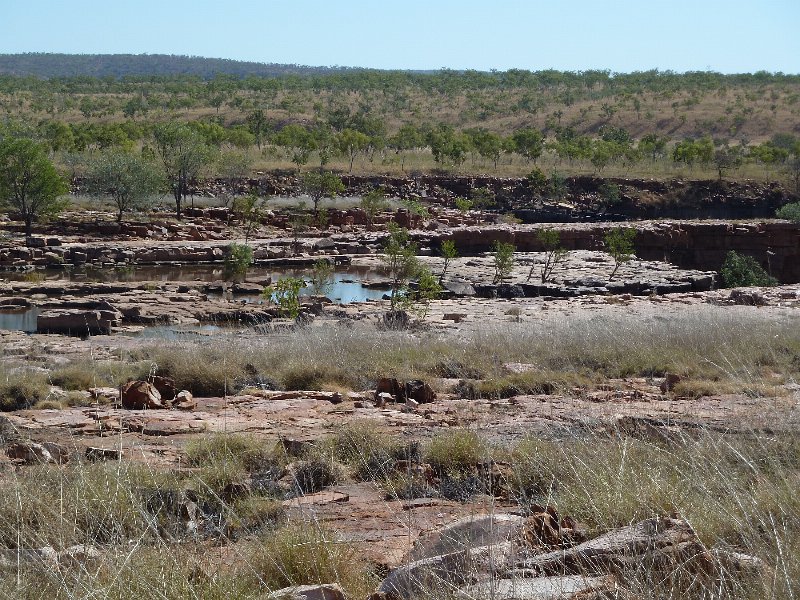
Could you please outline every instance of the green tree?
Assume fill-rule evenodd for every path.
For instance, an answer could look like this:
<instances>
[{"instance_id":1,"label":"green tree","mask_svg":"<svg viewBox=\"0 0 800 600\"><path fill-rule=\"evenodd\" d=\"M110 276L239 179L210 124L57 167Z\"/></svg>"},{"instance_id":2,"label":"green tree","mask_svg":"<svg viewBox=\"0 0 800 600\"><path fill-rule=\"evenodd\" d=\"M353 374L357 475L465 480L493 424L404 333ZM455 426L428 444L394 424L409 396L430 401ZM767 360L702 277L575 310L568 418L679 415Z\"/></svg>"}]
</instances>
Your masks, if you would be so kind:
<instances>
[{"instance_id":1,"label":"green tree","mask_svg":"<svg viewBox=\"0 0 800 600\"><path fill-rule=\"evenodd\" d=\"M639 141L637 145L643 155L648 155L654 163L658 156L663 156L665 153L668 140L667 138L654 133L650 133L643 136Z\"/></svg>"},{"instance_id":2,"label":"green tree","mask_svg":"<svg viewBox=\"0 0 800 600\"><path fill-rule=\"evenodd\" d=\"M310 277L310 286L314 295L327 295L330 291L334 282L334 268L330 261L322 258L314 262Z\"/></svg>"},{"instance_id":3,"label":"green tree","mask_svg":"<svg viewBox=\"0 0 800 600\"><path fill-rule=\"evenodd\" d=\"M295 319L299 316L301 306L300 301L300 292L306 285L305 281L301 278L293 277L285 277L278 280L274 285L265 287L262 292L262 296L279 307L280 312L283 316Z\"/></svg>"},{"instance_id":4,"label":"green tree","mask_svg":"<svg viewBox=\"0 0 800 600\"><path fill-rule=\"evenodd\" d=\"M370 143L370 138L362 132L347 128L345 129L336 136L335 146L338 153L348 158L349 162L349 172L352 172L354 161L357 155L366 151Z\"/></svg>"},{"instance_id":5,"label":"green tree","mask_svg":"<svg viewBox=\"0 0 800 600\"><path fill-rule=\"evenodd\" d=\"M224 276L226 280L233 279L242 278L246 275L247 271L253 262L253 251L250 245L233 243L228 246L224 263Z\"/></svg>"},{"instance_id":6,"label":"green tree","mask_svg":"<svg viewBox=\"0 0 800 600\"><path fill-rule=\"evenodd\" d=\"M235 201L239 191L239 183L250 174L252 167L253 161L249 153L243 150L229 150L219 153L215 166L217 174L227 185L224 195L224 197L226 207L231 200Z\"/></svg>"},{"instance_id":7,"label":"green tree","mask_svg":"<svg viewBox=\"0 0 800 600\"><path fill-rule=\"evenodd\" d=\"M389 223L388 236L384 243L384 250L382 261L387 272L391 283L390 306L390 312L394 312L408 305L411 300L408 291L408 282L419 273L420 265L419 260L416 255L417 247L415 243L411 241L408 230L400 227L393 223Z\"/></svg>"},{"instance_id":8,"label":"green tree","mask_svg":"<svg viewBox=\"0 0 800 600\"><path fill-rule=\"evenodd\" d=\"M254 136L255 142L259 150L260 150L265 139L269 132L269 122L263 110L257 109L248 114L246 119L248 128L251 134Z\"/></svg>"},{"instance_id":9,"label":"green tree","mask_svg":"<svg viewBox=\"0 0 800 600\"><path fill-rule=\"evenodd\" d=\"M175 200L177 217L181 218L182 204L188 195L190 182L198 176L202 168L210 162L212 155L200 134L193 129L185 125L177 123L168 123L155 126L153 133L157 152L161 160Z\"/></svg>"},{"instance_id":10,"label":"green tree","mask_svg":"<svg viewBox=\"0 0 800 600\"><path fill-rule=\"evenodd\" d=\"M530 128L525 128L516 131L512 136L517 153L524 157L535 165L537 160L542 154L544 150L544 136L540 131Z\"/></svg>"},{"instance_id":11,"label":"green tree","mask_svg":"<svg viewBox=\"0 0 800 600\"><path fill-rule=\"evenodd\" d=\"M248 195L234 200L232 211L242 223L245 234L245 243L249 242L249 238L257 229L261 224L264 214L264 203L255 192Z\"/></svg>"},{"instance_id":12,"label":"green tree","mask_svg":"<svg viewBox=\"0 0 800 600\"><path fill-rule=\"evenodd\" d=\"M604 242L606 250L615 262L614 267L608 279L612 279L621 265L626 262L630 261L634 255L634 242L636 235L636 230L632 228L618 228L608 230L604 237Z\"/></svg>"},{"instance_id":13,"label":"green tree","mask_svg":"<svg viewBox=\"0 0 800 600\"><path fill-rule=\"evenodd\" d=\"M508 278L510 275L515 263L514 254L516 249L514 245L509 243L499 241L495 241L493 245L493 262L495 273L493 283L497 284Z\"/></svg>"},{"instance_id":14,"label":"green tree","mask_svg":"<svg viewBox=\"0 0 800 600\"><path fill-rule=\"evenodd\" d=\"M416 302L415 311L421 319L424 319L428 313L431 301L438 299L443 289L428 267L421 266L416 273L417 283Z\"/></svg>"},{"instance_id":15,"label":"green tree","mask_svg":"<svg viewBox=\"0 0 800 600\"><path fill-rule=\"evenodd\" d=\"M794 223L800 224L800 202L795 202L793 203L788 203L777 210L776 215L779 218L788 220Z\"/></svg>"},{"instance_id":16,"label":"green tree","mask_svg":"<svg viewBox=\"0 0 800 600\"><path fill-rule=\"evenodd\" d=\"M384 194L379 188L373 188L370 191L363 195L360 204L362 210L364 210L367 221L368 228L372 228L376 216L381 212L388 209L389 205L387 200L385 199Z\"/></svg>"},{"instance_id":17,"label":"green tree","mask_svg":"<svg viewBox=\"0 0 800 600\"><path fill-rule=\"evenodd\" d=\"M567 257L568 251L561 245L560 232L554 229L542 229L537 232L537 238L544 248L545 258L541 270L541 282L546 283L553 273L557 266L563 262ZM527 279L530 280L533 274L535 263L530 270Z\"/></svg>"},{"instance_id":18,"label":"green tree","mask_svg":"<svg viewBox=\"0 0 800 600\"><path fill-rule=\"evenodd\" d=\"M95 197L109 197L117 208L117 221L121 222L125 212L145 209L163 184L162 171L156 164L141 156L117 150L109 150L92 157L85 178L87 192Z\"/></svg>"},{"instance_id":19,"label":"green tree","mask_svg":"<svg viewBox=\"0 0 800 600\"><path fill-rule=\"evenodd\" d=\"M495 170L503 148L503 140L499 135L483 129L472 132L471 137L472 147L476 150L482 158L492 160Z\"/></svg>"},{"instance_id":20,"label":"green tree","mask_svg":"<svg viewBox=\"0 0 800 600\"><path fill-rule=\"evenodd\" d=\"M0 141L0 204L8 206L19 212L25 223L26 236L31 234L33 222L41 218L55 216L65 208L69 201L61 197L69 191L67 184L57 172L42 146L27 138L6 137Z\"/></svg>"},{"instance_id":21,"label":"green tree","mask_svg":"<svg viewBox=\"0 0 800 600\"><path fill-rule=\"evenodd\" d=\"M405 165L406 153L420 148L425 145L425 139L423 134L415 125L409 124L404 124L395 135L389 138L388 143L389 148L393 149L397 155L401 155L401 170L405 171Z\"/></svg>"},{"instance_id":22,"label":"green tree","mask_svg":"<svg viewBox=\"0 0 800 600\"><path fill-rule=\"evenodd\" d=\"M334 198L345 191L345 186L341 179L332 172L319 170L321 171L312 171L304 174L301 179L301 187L304 193L311 197L313 204L313 210L315 218L319 216L319 203L324 198Z\"/></svg>"},{"instance_id":23,"label":"green tree","mask_svg":"<svg viewBox=\"0 0 800 600\"><path fill-rule=\"evenodd\" d=\"M718 149L714 152L713 161L718 173L718 177L721 182L726 171L739 169L743 162L743 153L740 147L726 147Z\"/></svg>"},{"instance_id":24,"label":"green tree","mask_svg":"<svg viewBox=\"0 0 800 600\"><path fill-rule=\"evenodd\" d=\"M306 128L301 125L295 124L289 124L282 129L272 138L275 144L286 149L290 156L290 160L299 167L308 163L311 154L316 148L316 142L314 134Z\"/></svg>"},{"instance_id":25,"label":"green tree","mask_svg":"<svg viewBox=\"0 0 800 600\"><path fill-rule=\"evenodd\" d=\"M721 268L721 274L724 287L739 287L772 286L777 285L777 280L766 272L753 257L739 254L734 251L729 251Z\"/></svg>"},{"instance_id":26,"label":"green tree","mask_svg":"<svg viewBox=\"0 0 800 600\"><path fill-rule=\"evenodd\" d=\"M442 271L439 277L439 284L441 284L445 276L451 261L458 257L457 249L454 240L444 240L441 245L440 250L441 255L444 260L443 264Z\"/></svg>"}]
</instances>

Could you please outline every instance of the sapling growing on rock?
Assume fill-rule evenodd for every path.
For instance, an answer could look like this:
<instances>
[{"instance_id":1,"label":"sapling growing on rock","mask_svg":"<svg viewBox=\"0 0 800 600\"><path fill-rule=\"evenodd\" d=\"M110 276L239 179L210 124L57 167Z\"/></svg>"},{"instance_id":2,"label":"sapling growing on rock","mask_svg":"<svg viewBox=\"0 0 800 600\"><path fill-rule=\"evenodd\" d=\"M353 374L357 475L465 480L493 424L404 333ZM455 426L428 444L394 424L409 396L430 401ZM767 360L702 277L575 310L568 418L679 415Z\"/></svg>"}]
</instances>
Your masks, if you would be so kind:
<instances>
[{"instance_id":1,"label":"sapling growing on rock","mask_svg":"<svg viewBox=\"0 0 800 600\"><path fill-rule=\"evenodd\" d=\"M250 237L257 229L260 225L263 217L263 201L254 193L247 196L235 199L233 204L232 211L242 223L245 235L245 243L249 242Z\"/></svg>"},{"instance_id":2,"label":"sapling growing on rock","mask_svg":"<svg viewBox=\"0 0 800 600\"><path fill-rule=\"evenodd\" d=\"M381 212L387 210L389 205L384 196L383 192L378 188L374 188L362 196L360 206L365 214L368 228L372 228L376 216Z\"/></svg>"},{"instance_id":3,"label":"sapling growing on rock","mask_svg":"<svg viewBox=\"0 0 800 600\"><path fill-rule=\"evenodd\" d=\"M420 267L417 274L417 292L416 299L418 303L415 310L422 320L427 316L431 301L437 299L441 293L442 289L439 283L431 272L427 267Z\"/></svg>"},{"instance_id":4,"label":"sapling growing on rock","mask_svg":"<svg viewBox=\"0 0 800 600\"><path fill-rule=\"evenodd\" d=\"M450 263L454 259L458 257L458 254L454 240L444 240L441 245L440 250L441 255L444 260L443 268L438 281L440 286L445 276Z\"/></svg>"},{"instance_id":5,"label":"sapling growing on rock","mask_svg":"<svg viewBox=\"0 0 800 600\"><path fill-rule=\"evenodd\" d=\"M314 295L326 295L330 292L333 282L334 269L332 264L327 260L323 258L315 261L310 277L310 287Z\"/></svg>"},{"instance_id":6,"label":"sapling growing on rock","mask_svg":"<svg viewBox=\"0 0 800 600\"><path fill-rule=\"evenodd\" d=\"M537 237L544 247L545 253L545 259L542 265L541 274L541 282L546 283L551 276L556 267L566 258L568 252L561 244L559 231L552 229L542 229L537 233ZM535 263L531 267L527 279L529 281L533 275Z\"/></svg>"},{"instance_id":7,"label":"sapling growing on rock","mask_svg":"<svg viewBox=\"0 0 800 600\"><path fill-rule=\"evenodd\" d=\"M612 279L622 264L631 260L634 256L634 242L636 235L636 230L632 228L613 228L606 233L604 237L604 242L607 252L613 258L615 265L608 279Z\"/></svg>"},{"instance_id":8,"label":"sapling growing on rock","mask_svg":"<svg viewBox=\"0 0 800 600\"><path fill-rule=\"evenodd\" d=\"M300 308L300 300L299 302L300 291L306 284L303 279L294 277L285 277L280 279L273 285L265 287L261 295L278 306L283 316L295 319L299 316Z\"/></svg>"},{"instance_id":9,"label":"sapling growing on rock","mask_svg":"<svg viewBox=\"0 0 800 600\"><path fill-rule=\"evenodd\" d=\"M509 277L514 265L514 253L516 249L514 245L509 243L499 241L495 241L493 245L493 259L495 271L495 275L493 281L494 284L500 283Z\"/></svg>"},{"instance_id":10,"label":"sapling growing on rock","mask_svg":"<svg viewBox=\"0 0 800 600\"><path fill-rule=\"evenodd\" d=\"M253 251L251 247L245 244L239 244L233 243L228 246L224 264L224 273L225 279L233 279L245 276L248 269L253 264Z\"/></svg>"},{"instance_id":11,"label":"sapling growing on rock","mask_svg":"<svg viewBox=\"0 0 800 600\"><path fill-rule=\"evenodd\" d=\"M385 242L382 261L388 272L391 284L390 305L390 311L394 312L409 304L408 284L410 280L416 276L420 268L420 264L416 255L418 246L410 240L408 230L400 227L393 223L389 223L389 235Z\"/></svg>"}]
</instances>

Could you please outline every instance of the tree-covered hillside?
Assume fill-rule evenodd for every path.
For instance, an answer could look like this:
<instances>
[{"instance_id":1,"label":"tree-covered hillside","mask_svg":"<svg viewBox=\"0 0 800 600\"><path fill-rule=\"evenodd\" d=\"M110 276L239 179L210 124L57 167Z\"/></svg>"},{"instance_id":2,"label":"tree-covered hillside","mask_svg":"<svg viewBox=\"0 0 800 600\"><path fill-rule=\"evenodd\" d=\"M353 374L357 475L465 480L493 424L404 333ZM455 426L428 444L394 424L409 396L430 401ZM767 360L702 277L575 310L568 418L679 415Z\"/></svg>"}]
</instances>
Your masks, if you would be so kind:
<instances>
[{"instance_id":1,"label":"tree-covered hillside","mask_svg":"<svg viewBox=\"0 0 800 600\"><path fill-rule=\"evenodd\" d=\"M272 77L290 74L316 74L343 70L343 68L308 67L295 65L271 64L189 56L154 54L133 55L129 54L91 54L25 53L21 54L0 54L0 74L46 78L82 77L117 78L132 76L163 76L186 75L209 79L218 74L225 74L237 77L255 76Z\"/></svg>"}]
</instances>

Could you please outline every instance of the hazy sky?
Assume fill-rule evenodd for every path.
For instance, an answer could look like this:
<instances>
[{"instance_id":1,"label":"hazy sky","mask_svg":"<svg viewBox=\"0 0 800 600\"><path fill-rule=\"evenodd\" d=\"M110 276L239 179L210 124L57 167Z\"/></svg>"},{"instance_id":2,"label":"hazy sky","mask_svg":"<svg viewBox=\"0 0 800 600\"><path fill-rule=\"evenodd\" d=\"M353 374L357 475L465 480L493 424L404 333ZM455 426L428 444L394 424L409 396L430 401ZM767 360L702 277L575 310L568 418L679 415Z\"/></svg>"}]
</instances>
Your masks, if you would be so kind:
<instances>
[{"instance_id":1,"label":"hazy sky","mask_svg":"<svg viewBox=\"0 0 800 600\"><path fill-rule=\"evenodd\" d=\"M580 70L598 68L622 72L655 68L680 71L709 69L724 72L780 71L800 74L800 0L437 0L263 0L259 1L215 0L0 0L0 53L35 52L180 54L306 65L336 65L410 69L469 68L482 70L515 68Z\"/></svg>"}]
</instances>

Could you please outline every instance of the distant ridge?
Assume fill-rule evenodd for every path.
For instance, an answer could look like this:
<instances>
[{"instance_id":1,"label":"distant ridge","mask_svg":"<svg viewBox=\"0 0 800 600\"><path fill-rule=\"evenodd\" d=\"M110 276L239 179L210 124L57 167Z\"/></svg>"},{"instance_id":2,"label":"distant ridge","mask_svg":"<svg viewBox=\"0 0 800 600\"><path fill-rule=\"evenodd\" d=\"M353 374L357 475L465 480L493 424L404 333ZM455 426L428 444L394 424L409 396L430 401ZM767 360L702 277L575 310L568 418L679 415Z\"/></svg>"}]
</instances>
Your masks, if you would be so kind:
<instances>
[{"instance_id":1,"label":"distant ridge","mask_svg":"<svg viewBox=\"0 0 800 600\"><path fill-rule=\"evenodd\" d=\"M344 67L312 67L308 66L238 61L229 59L209 58L191 56L156 54L71 54L49 53L25 53L21 54L0 54L0 75L29 76L45 79L86 76L90 77L165 76L186 75L209 79L220 73L236 77L258 76L263 77L276 77L290 75L309 75L359 71L364 69Z\"/></svg>"}]
</instances>

